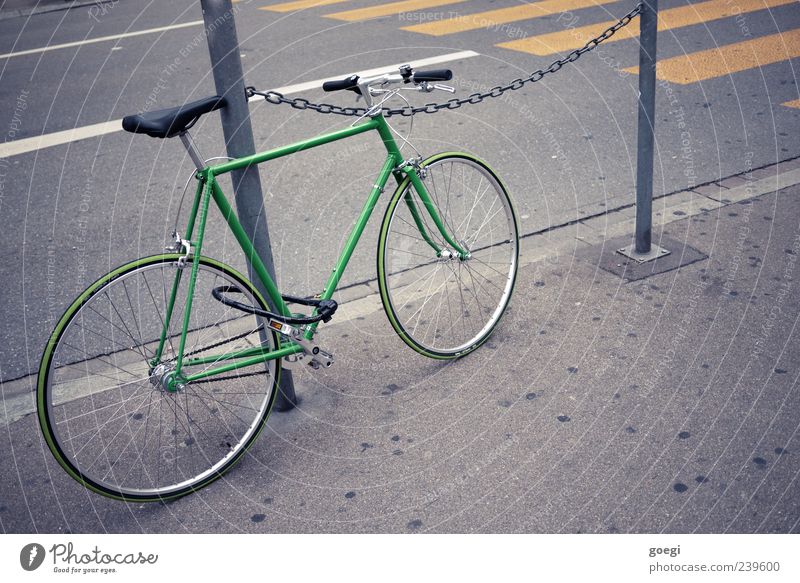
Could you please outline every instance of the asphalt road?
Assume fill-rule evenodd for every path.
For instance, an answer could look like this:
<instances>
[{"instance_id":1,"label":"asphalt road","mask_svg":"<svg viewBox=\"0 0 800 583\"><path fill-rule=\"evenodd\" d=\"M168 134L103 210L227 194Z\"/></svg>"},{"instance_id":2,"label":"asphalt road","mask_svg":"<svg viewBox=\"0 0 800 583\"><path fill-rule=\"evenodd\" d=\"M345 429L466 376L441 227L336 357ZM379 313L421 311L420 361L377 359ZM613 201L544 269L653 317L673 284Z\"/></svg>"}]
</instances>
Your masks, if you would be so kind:
<instances>
[{"instance_id":1,"label":"asphalt road","mask_svg":"<svg viewBox=\"0 0 800 583\"><path fill-rule=\"evenodd\" d=\"M675 255L697 248L710 256L687 266L629 283L606 271L593 255L599 248L565 236L558 254L522 267L510 310L487 344L464 359L443 363L419 356L402 344L380 309L348 321L336 321L320 336L335 349L337 364L329 370L293 369L305 400L291 412L272 415L264 432L236 468L200 492L165 504L122 503L88 492L59 467L44 442L35 415L26 415L0 434L0 527L4 532L73 533L446 532L583 533L796 533L800 527L800 466L797 407L799 382L797 257L800 252L800 185L708 211L711 200L698 195L658 231L671 239ZM753 549L790 564L792 558L775 555L770 538L758 538Z\"/></svg>"},{"instance_id":2,"label":"asphalt road","mask_svg":"<svg viewBox=\"0 0 800 583\"><path fill-rule=\"evenodd\" d=\"M731 75L711 76L718 60L701 53L678 70L705 80L659 86L655 194L682 191L659 211L675 257L684 255L687 244L707 259L630 284L607 271L593 254L632 215L629 208L523 240L523 255L552 244L558 251L523 265L510 311L486 346L463 360L444 364L421 358L402 344L378 310L336 321L320 336L336 348L337 366L318 373L295 367L302 407L271 417L267 429L239 466L210 488L168 504L121 504L89 493L56 464L31 413L0 431L0 528L8 532L798 532L797 394L798 378L796 266L800 191L796 185L727 202L720 199L769 175L737 177L711 189L685 192L690 187L798 155L795 61L770 58L758 43L784 31L787 54L796 54L793 32L800 20L795 3L669 30L660 36L661 60L745 42L744 49L726 54ZM65 306L96 277L127 260L160 251L168 235L190 165L179 144L117 132L0 159L2 220L0 373L5 381L35 371L47 334ZM488 160L508 184L527 234L629 204L634 199L636 76L618 72L637 63L637 43L623 39L514 94L511 102L494 101L415 119L413 141L421 150L466 149ZM199 20L198 2L129 2L0 20L0 129L8 142L115 119L144 108L170 106L214 93L199 25L16 56L10 53ZM480 55L450 63L460 95L515 78L553 59L500 47L499 43L605 20L623 14L632 4L618 2L437 37L403 28L520 3L510 2L454 2L358 22L324 16L379 3L347 0L295 13L261 10L267 0L238 3L237 18L248 82L266 89L413 59L471 50ZM262 168L266 204L281 284L296 295L319 290L382 159L367 136ZM266 148L345 125L349 120L253 103L253 127L259 147ZM378 211L353 259L345 283L373 278ZM222 154L219 120L211 114L197 126L196 139L206 156ZM208 236L209 254L241 267L230 238L219 233ZM351 105L349 97L310 91L301 96ZM756 54L767 65L747 68ZM796 159L779 172L797 172ZM664 11L684 3L661 2Z\"/></svg>"},{"instance_id":3,"label":"asphalt road","mask_svg":"<svg viewBox=\"0 0 800 583\"><path fill-rule=\"evenodd\" d=\"M6 158L3 162L2 237L2 379L11 379L34 371L51 326L75 295L98 276L128 259L159 252L172 229L181 187L192 167L179 144L119 132ZM494 101L415 119L412 141L424 154L452 148L472 151L490 162L506 181L515 200L523 232L532 232L630 202L634 188L637 76L619 71L637 64L637 43L626 40L608 45L537 84L515 92L509 102ZM459 2L353 21L325 16L378 3L351 1L294 12L276 12L258 9L278 2L250 1L235 6L247 82L263 89L463 50L474 50L481 55L450 63L460 95L520 76L554 59L499 47L499 43L617 17L631 8L632 2L618 2L530 19L435 37L401 28L518 4L514 2ZM170 106L215 93L201 26L189 27L5 58L0 61L0 97L4 106L0 127L6 142L111 120L139 110ZM799 155L800 146L796 136L798 109L781 105L799 97L790 59L690 84L664 84L659 89L655 191L657 195ZM379 167L383 153L370 135L261 168L280 284L294 294L318 292ZM200 20L199 3L182 0L168 3L127 1L0 21L0 53L9 53ZM795 5L786 5L680 28L659 35L659 59L777 34L800 26L800 14ZM252 120L258 148L266 148L346 125L350 120L262 104L252 105ZM353 259L344 283L373 278L378 210ZM223 155L218 118L209 114L194 132L204 156ZM242 265L230 239L221 230L208 238L208 254ZM353 100L347 95L327 96L317 89L301 96L349 105ZM662 2L662 11L685 3Z\"/></svg>"}]
</instances>

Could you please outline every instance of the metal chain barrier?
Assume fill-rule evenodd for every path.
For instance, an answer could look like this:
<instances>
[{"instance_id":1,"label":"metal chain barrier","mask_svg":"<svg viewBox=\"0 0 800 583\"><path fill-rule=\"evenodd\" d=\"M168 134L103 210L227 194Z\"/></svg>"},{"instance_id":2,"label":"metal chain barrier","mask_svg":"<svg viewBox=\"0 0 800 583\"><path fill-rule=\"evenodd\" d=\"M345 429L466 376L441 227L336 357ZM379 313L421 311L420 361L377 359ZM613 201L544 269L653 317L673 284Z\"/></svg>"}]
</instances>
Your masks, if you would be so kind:
<instances>
[{"instance_id":1,"label":"metal chain barrier","mask_svg":"<svg viewBox=\"0 0 800 583\"><path fill-rule=\"evenodd\" d=\"M574 62L584 54L591 51L631 22L643 10L640 2L636 7L599 35L589 41L582 47L571 52L565 57L555 61L545 68L536 70L527 77L516 79L506 85L498 85L483 93L477 92L461 99L455 98L442 103L429 103L419 107L408 106L396 109L382 108L385 118L397 115L408 117L421 113L433 113L443 110L457 109L466 104L477 104L488 98L500 97L508 91L514 91L522 88L525 84L539 81L548 74L558 71L566 64ZM368 109L360 107L344 107L323 103L317 104L303 98L290 99L275 91L260 92L251 86L246 88L247 99L258 94L271 104L286 104L297 110L311 110L319 113L358 117L364 116ZM188 355L206 351L234 341L257 331L258 329L196 350L187 354ZM265 370L215 379L206 379L194 382L198 384L265 374Z\"/></svg>"},{"instance_id":2,"label":"metal chain barrier","mask_svg":"<svg viewBox=\"0 0 800 583\"><path fill-rule=\"evenodd\" d=\"M430 103L416 107L408 106L396 109L382 108L385 118L397 115L408 117L421 113L433 113L447 109L457 109L466 104L477 104L488 98L499 97L508 91L518 90L526 84L539 81L548 74L560 70L565 64L574 62L584 54L591 51L631 22L643 10L640 2L636 7L599 35L589 41L582 47L571 52L565 57L555 61L545 68L536 70L527 77L516 79L506 85L498 85L485 92L476 92L462 99L454 98L442 103ZM359 107L344 107L323 103L317 104L303 98L290 99L275 91L260 92L253 87L246 87L247 98L257 95L262 96L268 102L274 104L287 104L298 110L311 110L320 113L359 117L366 115L368 109Z\"/></svg>"}]
</instances>

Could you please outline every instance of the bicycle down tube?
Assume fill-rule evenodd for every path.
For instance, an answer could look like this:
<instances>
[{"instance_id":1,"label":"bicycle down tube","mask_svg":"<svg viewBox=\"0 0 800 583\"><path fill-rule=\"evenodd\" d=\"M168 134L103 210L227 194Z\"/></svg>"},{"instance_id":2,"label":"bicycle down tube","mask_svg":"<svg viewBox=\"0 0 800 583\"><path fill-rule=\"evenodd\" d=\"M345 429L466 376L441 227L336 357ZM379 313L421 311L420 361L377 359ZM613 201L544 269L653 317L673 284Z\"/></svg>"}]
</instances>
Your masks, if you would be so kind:
<instances>
[{"instance_id":1,"label":"bicycle down tube","mask_svg":"<svg viewBox=\"0 0 800 583\"><path fill-rule=\"evenodd\" d=\"M284 316L291 316L291 312L241 224L215 178L238 169L256 165L373 130L377 130L387 151L387 157L353 228L319 298L323 300L331 299L372 213L389 179L393 175L399 185L406 176L411 182L419 198L440 234L461 258L467 257L467 253L453 238L447 230L414 166L406 164L385 119L380 114L357 125L302 141L205 168L197 173L198 185L187 225L187 237L191 242L193 257L175 371L176 382L190 382L273 359L281 358L304 351L300 345L290 341L282 348L267 353L260 347L247 348L222 354L184 360L184 349L189 327L194 286L201 253L208 210L212 198L265 289L271 308ZM156 354L159 359L168 336L182 270L178 270L171 291L163 324L163 330ZM437 255L442 251L425 228L418 208L409 193L404 199L421 234ZM227 363L185 376L181 372L183 367L215 364L223 361ZM305 339L312 340L319 321L308 325L304 335Z\"/></svg>"}]
</instances>

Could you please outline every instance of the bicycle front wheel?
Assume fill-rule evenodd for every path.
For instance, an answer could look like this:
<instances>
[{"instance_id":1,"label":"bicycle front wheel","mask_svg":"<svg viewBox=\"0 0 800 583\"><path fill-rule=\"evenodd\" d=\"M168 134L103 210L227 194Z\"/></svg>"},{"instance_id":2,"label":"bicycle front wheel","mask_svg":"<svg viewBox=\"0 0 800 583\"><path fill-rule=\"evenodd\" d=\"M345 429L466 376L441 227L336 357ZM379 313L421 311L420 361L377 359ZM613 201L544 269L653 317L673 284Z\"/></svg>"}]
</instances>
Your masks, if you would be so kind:
<instances>
[{"instance_id":1,"label":"bicycle front wheel","mask_svg":"<svg viewBox=\"0 0 800 583\"><path fill-rule=\"evenodd\" d=\"M275 397L280 371L279 359L234 370L169 390L159 380L176 366L191 268L179 269L178 255L171 254L139 259L104 276L83 293L66 311L49 340L40 367L37 390L38 416L47 444L62 467L85 487L110 497L125 500L152 501L170 499L190 493L214 481L239 460L263 428ZM207 258L200 258L183 361L212 357L183 369L185 376L228 362L224 356L235 350L258 346L273 350L278 348L278 337L263 328L261 318L227 307L214 299L210 291L217 286L236 286L253 306L268 309L264 301L248 279L226 265ZM175 288L171 318L167 310Z\"/></svg>"},{"instance_id":2,"label":"bicycle front wheel","mask_svg":"<svg viewBox=\"0 0 800 583\"><path fill-rule=\"evenodd\" d=\"M442 153L425 160L419 173L434 208L450 237L469 253L468 258L460 258L443 236L408 178L401 183L391 199L382 224L378 252L378 279L382 301L392 326L407 344L426 356L443 359L460 357L474 350L486 340L500 320L511 298L518 266L518 229L513 206L502 182L484 162L465 153Z\"/></svg>"}]
</instances>

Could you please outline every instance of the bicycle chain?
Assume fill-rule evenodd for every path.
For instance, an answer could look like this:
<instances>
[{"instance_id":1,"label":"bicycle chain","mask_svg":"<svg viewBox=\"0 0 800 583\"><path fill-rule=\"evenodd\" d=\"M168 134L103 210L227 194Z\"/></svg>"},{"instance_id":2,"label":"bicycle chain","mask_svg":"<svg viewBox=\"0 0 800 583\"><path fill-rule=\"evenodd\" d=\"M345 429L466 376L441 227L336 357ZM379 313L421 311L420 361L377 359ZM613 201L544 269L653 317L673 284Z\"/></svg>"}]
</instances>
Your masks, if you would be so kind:
<instances>
[{"instance_id":1,"label":"bicycle chain","mask_svg":"<svg viewBox=\"0 0 800 583\"><path fill-rule=\"evenodd\" d=\"M486 99L499 97L508 91L518 90L526 84L539 81L546 75L560 70L565 64L574 62L584 54L591 51L631 22L636 16L640 15L643 6L640 2L636 7L599 35L589 41L583 47L571 51L567 56L552 63L546 68L536 70L525 78L519 78L506 85L498 85L483 93L477 92L461 99L455 98L442 103L430 103L416 107L408 106L396 109L382 108L384 117L399 115L408 117L421 113L435 113L444 109L459 109L462 105L480 103ZM315 111L319 113L358 117L366 115L368 110L361 107L343 107L325 103L313 103L303 98L290 99L275 91L261 92L249 85L245 90L247 98L260 94L270 104L289 104L293 109Z\"/></svg>"},{"instance_id":2,"label":"bicycle chain","mask_svg":"<svg viewBox=\"0 0 800 583\"><path fill-rule=\"evenodd\" d=\"M256 328L248 332L243 333L233 337L223 340L202 348L197 349L184 354L184 357L193 355L213 349L246 337L256 332L260 332L264 327L263 323Z\"/></svg>"},{"instance_id":3,"label":"bicycle chain","mask_svg":"<svg viewBox=\"0 0 800 583\"><path fill-rule=\"evenodd\" d=\"M264 325L262 324L250 331L238 335L189 352L184 353L184 357L195 355L224 345L246 337L254 333L259 332L264 329ZM190 384L203 384L231 380L236 380L252 376L260 376L268 372L265 368L263 371L253 372L222 377L202 379L194 381ZM171 361L174 362L176 358Z\"/></svg>"}]
</instances>

